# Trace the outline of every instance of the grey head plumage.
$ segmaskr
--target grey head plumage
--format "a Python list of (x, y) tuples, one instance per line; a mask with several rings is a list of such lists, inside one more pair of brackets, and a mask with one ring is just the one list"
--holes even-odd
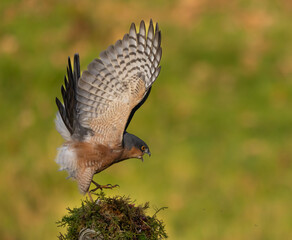
[[(147, 144), (141, 139), (134, 135), (127, 132), (125, 132), (123, 136), (123, 147), (129, 149), (129, 150), (133, 148), (134, 147), (140, 150), (142, 154), (149, 154), (147, 155), (151, 156), (151, 153)], [(143, 158), (141, 156), (141, 158), (143, 162)]]

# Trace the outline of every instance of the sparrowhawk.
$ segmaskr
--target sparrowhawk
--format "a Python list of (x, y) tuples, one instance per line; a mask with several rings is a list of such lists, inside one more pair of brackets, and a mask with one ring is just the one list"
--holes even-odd
[(57, 130), (66, 141), (59, 149), (56, 161), (60, 166), (60, 170), (67, 170), (70, 177), (76, 180), (81, 193), (88, 193), (91, 182), (95, 183), (100, 188), (105, 187), (93, 182), (93, 176), (114, 164), (130, 158), (143, 159), (145, 153), (150, 155), (149, 148), (145, 142), (136, 136), (127, 132), (127, 128), (135, 112), (145, 101), (148, 97), (153, 83), (159, 75), (161, 67), (159, 66), (162, 54), (161, 41), (161, 33), (156, 23), (155, 30), (151, 19), (147, 33), (144, 21), (140, 23), (139, 32), (136, 32), (135, 23), (131, 25), (129, 33), (124, 35), (123, 39), (110, 46), (88, 65), (87, 69), (81, 75), (80, 70), (79, 54), (75, 54), (73, 70), (68, 57), (67, 77), (64, 78), (65, 84), (61, 88), (63, 103), (56, 97), (56, 102), (58, 110), (55, 122)]

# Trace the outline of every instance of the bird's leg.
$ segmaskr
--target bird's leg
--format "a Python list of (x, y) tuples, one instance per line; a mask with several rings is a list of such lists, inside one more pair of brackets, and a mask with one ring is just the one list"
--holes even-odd
[(109, 184), (105, 185), (101, 185), (92, 180), (92, 182), (96, 187), (93, 189), (89, 191), (88, 190), (88, 195), (91, 201), (93, 202), (93, 200), (91, 194), (92, 192), (93, 194), (96, 190), (101, 189), (99, 190), (106, 189), (112, 189), (116, 187), (118, 187), (120, 186), (116, 184), (116, 185)]
[(103, 188), (107, 189), (112, 189), (116, 187), (120, 187), (119, 186), (118, 184), (112, 185), (113, 184), (109, 184), (105, 185), (102, 185), (100, 186), (102, 190)]
[(92, 203), (93, 201), (94, 203), (92, 196), (91, 195), (91, 191), (88, 191), (87, 193)]
[(97, 187), (91, 190), (93, 192), (97, 190), (98, 189), (102, 189), (100, 190), (105, 189), (112, 189), (116, 187), (118, 187), (120, 186), (116, 184), (116, 185), (109, 184), (105, 185), (101, 185), (92, 180), (92, 183)]

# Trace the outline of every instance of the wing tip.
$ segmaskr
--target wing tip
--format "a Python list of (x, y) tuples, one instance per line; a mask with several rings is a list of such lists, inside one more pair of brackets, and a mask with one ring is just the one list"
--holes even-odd
[(146, 21), (142, 20), (141, 19), (140, 26), (143, 25), (145, 26), (145, 22)]
[(58, 107), (59, 104), (62, 104), (60, 100), (59, 100), (57, 96), (55, 99), (55, 101)]
[(132, 33), (130, 32), (135, 32), (136, 34), (136, 26), (134, 22), (132, 22), (130, 27), (130, 31), (128, 32)]
[(153, 21), (151, 17), (150, 19), (150, 25), (154, 26), (153, 25)]
[(158, 21), (157, 23), (156, 21), (155, 32), (160, 32), (159, 27)]

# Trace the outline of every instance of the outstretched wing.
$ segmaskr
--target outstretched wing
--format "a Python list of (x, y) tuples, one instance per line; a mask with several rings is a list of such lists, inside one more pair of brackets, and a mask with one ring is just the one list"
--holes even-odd
[[(77, 83), (73, 99), (69, 100), (70, 104), (65, 105), (67, 100), (71, 95), (65, 83), (66, 90), (63, 96), (65, 110), (58, 106), (63, 120), (66, 126), (72, 135), (87, 141), (92, 141), (103, 144), (113, 146), (121, 144), (124, 131), (136, 110), (140, 107), (146, 99), (153, 83), (158, 76), (160, 71), (159, 65), (162, 52), (161, 45), (161, 33), (158, 28), (157, 23), (155, 31), (151, 20), (147, 34), (144, 21), (142, 21), (138, 33), (134, 24), (131, 25), (129, 34), (124, 35), (123, 40), (118, 40), (115, 44), (110, 46), (100, 54), (100, 59), (93, 60), (88, 66), (88, 68), (76, 82), (73, 74), (72, 80)], [(72, 105), (76, 106), (71, 112), (67, 114), (67, 108), (69, 109)], [(70, 120), (73, 112), (75, 122)], [(68, 72), (68, 78), (70, 83), (70, 77)]]
[(77, 105), (76, 94), (77, 87), (78, 81), (80, 77), (80, 66), (79, 55), (75, 53), (74, 58), (74, 73), (72, 70), (71, 61), (68, 57), (67, 77), (64, 77), (64, 86), (61, 87), (61, 91), (64, 104), (62, 104), (60, 100), (56, 97), (56, 102), (59, 112), (58, 110), (56, 121), (56, 126), (58, 131), (64, 138), (66, 141), (75, 140), (83, 141), (84, 137), (90, 134), (91, 130), (81, 126), (78, 120), (77, 110), (76, 105)]

